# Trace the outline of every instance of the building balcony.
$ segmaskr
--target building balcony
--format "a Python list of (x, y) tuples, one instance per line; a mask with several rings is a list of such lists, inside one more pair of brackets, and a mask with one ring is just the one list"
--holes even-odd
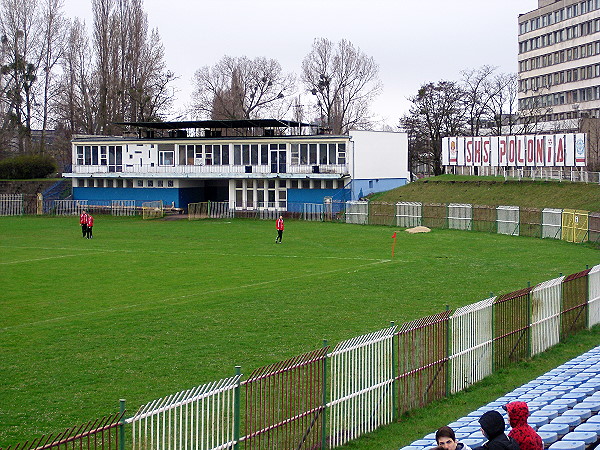
[(130, 177), (134, 178), (141, 177), (147, 178), (156, 177), (195, 178), (265, 178), (276, 177), (305, 178), (309, 174), (315, 178), (338, 178), (349, 174), (347, 164), (304, 164), (300, 165), (284, 164), (256, 165), (177, 165), (169, 166), (150, 164), (92, 165), (83, 165), (73, 164), (71, 173), (66, 175), (71, 177), (88, 176), (125, 178)]

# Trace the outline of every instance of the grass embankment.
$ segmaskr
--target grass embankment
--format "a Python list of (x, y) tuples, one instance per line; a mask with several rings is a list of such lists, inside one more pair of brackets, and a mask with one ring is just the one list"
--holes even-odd
[(426, 178), (396, 189), (371, 196), (372, 201), (390, 202), (409, 201), (428, 203), (465, 203), (494, 206), (505, 205), (535, 208), (552, 208), (573, 209), (600, 212), (600, 184), (591, 184), (553, 181), (520, 181), (512, 180), (506, 181), (500, 177), (475, 177), (444, 175), (438, 177)]
[[(504, 293), (556, 277), (560, 273), (575, 273), (600, 262), (600, 253), (591, 248), (558, 241), (441, 229), (418, 235), (398, 233), (395, 258), (391, 259), (391, 227), (287, 221), (283, 244), (274, 245), (274, 222), (248, 220), (162, 221), (96, 216), (93, 240), (82, 239), (77, 217), (0, 217), (0, 281), (2, 285), (0, 325), (0, 446), (4, 447), (117, 411), (119, 398), (126, 398), (129, 416), (143, 403), (234, 374), (234, 365), (241, 365), (243, 373), (320, 348), (325, 337), (332, 344), (387, 327), (392, 320), (401, 323), (488, 298), (489, 292)], [(404, 436), (391, 436), (397, 445)]]

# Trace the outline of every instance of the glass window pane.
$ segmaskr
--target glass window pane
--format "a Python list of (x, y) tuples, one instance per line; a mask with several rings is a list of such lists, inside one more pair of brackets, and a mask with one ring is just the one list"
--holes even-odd
[(310, 162), (310, 164), (317, 164), (317, 144), (309, 144)]

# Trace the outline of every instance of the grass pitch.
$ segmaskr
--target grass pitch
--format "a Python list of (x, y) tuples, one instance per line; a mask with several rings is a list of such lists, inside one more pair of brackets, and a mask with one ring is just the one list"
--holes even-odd
[(77, 218), (0, 217), (0, 280), (2, 284), (0, 326), (0, 382), (0, 445), (4, 447), (117, 411), (119, 398), (127, 399), (128, 417), (144, 402), (234, 374), (234, 365), (241, 365), (243, 373), (321, 347), (323, 338), (333, 345), (342, 340), (421, 317), (474, 302), (495, 294), (508, 292), (564, 274), (577, 272), (600, 262), (600, 253), (590, 247), (558, 241), (444, 230), (415, 235), (399, 232), (393, 260), (391, 254), (393, 228), (293, 221), (287, 220), (282, 244), (275, 244), (275, 222), (246, 220), (214, 221), (143, 221), (139, 218), (96, 217), (93, 240), (82, 239)]

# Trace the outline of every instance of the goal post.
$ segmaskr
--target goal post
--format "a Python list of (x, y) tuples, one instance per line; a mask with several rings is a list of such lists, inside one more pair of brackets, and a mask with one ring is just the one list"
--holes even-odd
[(143, 219), (151, 219), (162, 218), (164, 215), (163, 204), (162, 199), (158, 201), (144, 202), (142, 204), (142, 211)]

